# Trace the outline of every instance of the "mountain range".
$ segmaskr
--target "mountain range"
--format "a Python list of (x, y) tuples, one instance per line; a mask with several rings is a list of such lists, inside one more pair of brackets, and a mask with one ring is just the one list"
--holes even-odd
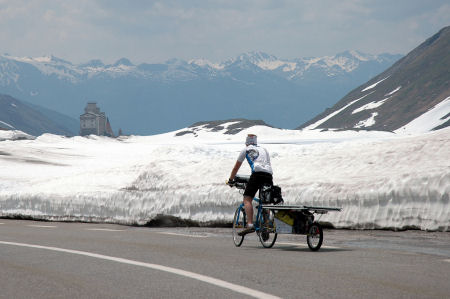
[(105, 64), (99, 60), (93, 60), (83, 64), (75, 64), (53, 56), (35, 58), (17, 57), (6, 54), (0, 56), (0, 93), (9, 95), (31, 105), (54, 118), (74, 135), (79, 132), (78, 118), (87, 102), (96, 102), (109, 118), (114, 131), (120, 129), (129, 134), (153, 134), (175, 130), (206, 119), (232, 119), (237, 118), (260, 119), (277, 127), (293, 128), (307, 121), (334, 104), (351, 89), (363, 83), (392, 65), (401, 55), (382, 54), (370, 55), (355, 51), (347, 51), (333, 56), (295, 59), (280, 59), (272, 55), (260, 52), (249, 52), (220, 63), (213, 63), (203, 59), (186, 61), (173, 59), (163, 63), (134, 65), (130, 60), (123, 58), (112, 64)]
[(332, 107), (299, 127), (313, 129), (337, 129), (341, 130), (356, 129), (391, 131), (406, 131), (410, 130), (421, 131), (432, 130), (450, 126), (450, 25), (429, 38), (389, 68), (365, 83), (352, 90)]

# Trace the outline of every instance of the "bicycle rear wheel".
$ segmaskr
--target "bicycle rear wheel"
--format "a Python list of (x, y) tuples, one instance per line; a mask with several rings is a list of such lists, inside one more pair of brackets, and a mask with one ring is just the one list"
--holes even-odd
[(232, 230), (233, 241), (235, 245), (235, 246), (240, 247), (244, 239), (244, 236), (239, 236), (238, 233), (245, 229), (246, 225), (246, 214), (243, 206), (241, 204), (236, 210), (233, 221)]
[(261, 228), (258, 232), (259, 239), (264, 248), (271, 248), (274, 244), (277, 238), (276, 228), (274, 218), (274, 211), (272, 210), (265, 210), (263, 209), (261, 214), (260, 225)]

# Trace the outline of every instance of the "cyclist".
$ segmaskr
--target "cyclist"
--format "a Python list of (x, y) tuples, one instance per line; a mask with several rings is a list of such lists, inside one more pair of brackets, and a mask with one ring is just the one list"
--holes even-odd
[(252, 201), (255, 196), (257, 191), (265, 184), (273, 184), (272, 174), (273, 174), (268, 151), (264, 148), (257, 145), (257, 136), (253, 134), (249, 134), (246, 138), (245, 148), (240, 153), (234, 167), (231, 172), (229, 180), (229, 185), (233, 184), (236, 175), (244, 160), (247, 159), (252, 172), (248, 183), (244, 192), (244, 199), (243, 197), (245, 211), (248, 219), (247, 228), (238, 234), (243, 235), (256, 231), (253, 225), (253, 210)]

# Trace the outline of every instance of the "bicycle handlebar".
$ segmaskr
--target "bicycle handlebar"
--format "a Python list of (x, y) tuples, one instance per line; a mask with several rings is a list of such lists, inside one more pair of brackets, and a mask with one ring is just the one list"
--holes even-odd
[(245, 189), (246, 187), (246, 183), (235, 183), (232, 185), (238, 189)]
[(234, 182), (227, 182), (227, 186), (228, 185), (231, 187), (236, 187), (238, 189), (245, 189), (247, 184), (248, 183), (240, 182), (232, 181)]

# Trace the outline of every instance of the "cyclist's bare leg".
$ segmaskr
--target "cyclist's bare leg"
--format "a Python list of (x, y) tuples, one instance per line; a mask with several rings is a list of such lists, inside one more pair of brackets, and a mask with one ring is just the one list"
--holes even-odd
[(252, 202), (253, 198), (248, 196), (244, 196), (244, 208), (247, 215), (247, 223), (249, 224), (253, 224), (253, 209)]

